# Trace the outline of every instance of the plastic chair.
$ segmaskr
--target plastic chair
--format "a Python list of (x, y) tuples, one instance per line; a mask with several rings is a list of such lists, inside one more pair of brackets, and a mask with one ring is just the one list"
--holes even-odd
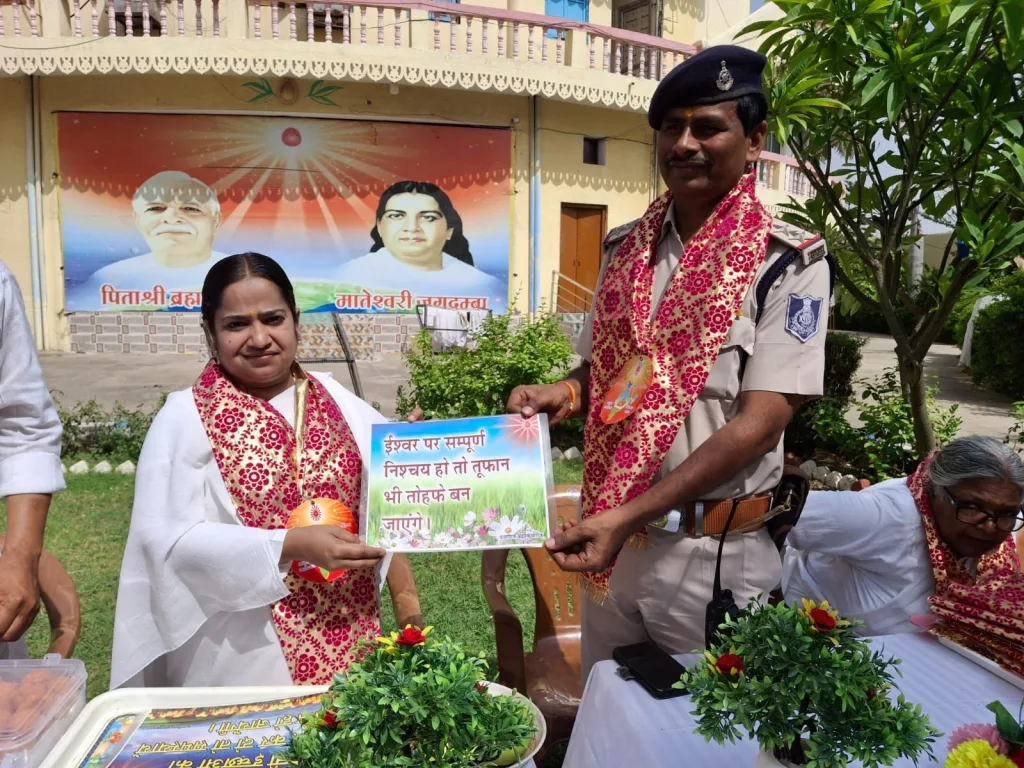
[[(81, 618), (79, 598), (73, 582), (59, 560), (45, 549), (40, 557), (39, 568), (39, 580), (41, 601), (48, 617), (51, 632), (48, 654), (58, 654), (64, 658), (71, 658), (80, 635), (81, 627)], [(0, 550), (3, 546), (6, 537), (0, 534)]]
[[(485, 550), (482, 559), (482, 585), (493, 616), (497, 645), (499, 683), (526, 693), (542, 712), (547, 722), (548, 734), (541, 756), (553, 744), (571, 735), (583, 690), (581, 675), (581, 626), (579, 609), (581, 594), (578, 575), (562, 572), (543, 548), (522, 549), (534, 585), (536, 616), (533, 651), (525, 653), (521, 622), (506, 597), (505, 576), (509, 550)], [(560, 485), (557, 490), (556, 518), (577, 520), (579, 488)]]

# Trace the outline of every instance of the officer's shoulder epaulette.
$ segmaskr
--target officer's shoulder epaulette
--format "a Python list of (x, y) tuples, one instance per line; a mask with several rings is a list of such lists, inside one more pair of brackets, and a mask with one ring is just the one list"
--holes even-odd
[(822, 235), (812, 233), (778, 219), (773, 219), (771, 237), (777, 240), (787, 247), (799, 251), (803, 265), (807, 266), (825, 258), (828, 252), (827, 245)]
[(607, 248), (624, 240), (640, 220), (639, 218), (630, 222), (614, 228), (608, 232), (603, 242), (603, 246)]

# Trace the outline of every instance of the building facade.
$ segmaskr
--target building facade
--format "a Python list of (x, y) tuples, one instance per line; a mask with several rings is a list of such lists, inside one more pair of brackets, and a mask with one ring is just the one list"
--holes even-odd
[[(645, 111), (659, 79), (706, 40), (716, 42), (744, 17), (749, 7), (683, 1), (485, 0), (469, 5), (422, 0), (366, 0), (358, 4), (317, 4), (272, 0), (7, 0), (0, 9), (0, 255), (20, 280), (40, 349), (88, 352), (197, 352), (203, 348), (197, 293), (208, 265), (222, 254), (256, 249), (280, 260), (296, 284), (300, 307), (314, 315), (333, 311), (341, 320), (358, 358), (400, 351), (418, 325), (417, 305), (462, 310), (581, 311), (597, 280), (601, 240), (608, 229), (641, 215), (660, 187)], [(775, 147), (758, 167), (761, 195), (769, 207), (807, 191), (793, 162)], [(426, 272), (406, 268), (409, 259), (431, 262)]]

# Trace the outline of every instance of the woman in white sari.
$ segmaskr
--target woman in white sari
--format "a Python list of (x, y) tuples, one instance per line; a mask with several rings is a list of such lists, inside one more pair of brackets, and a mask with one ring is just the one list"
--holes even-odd
[(111, 687), (325, 684), (354, 659), (358, 640), (379, 635), (379, 586), (386, 573), (400, 625), (422, 622), (408, 561), (397, 554), (389, 564), (383, 550), (363, 546), (356, 534), (372, 424), (386, 419), (326, 374), (307, 375), (296, 363), (298, 313), (290, 281), (278, 264), (266, 256), (248, 253), (225, 258), (212, 267), (203, 286), (202, 319), (214, 358), (191, 389), (172, 394), (154, 420), (139, 460), (134, 508), (121, 575), (115, 622)]

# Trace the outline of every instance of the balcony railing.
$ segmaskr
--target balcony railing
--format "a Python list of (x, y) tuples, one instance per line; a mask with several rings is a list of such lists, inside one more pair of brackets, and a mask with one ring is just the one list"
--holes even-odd
[(6, 0), (0, 0), (0, 39), (68, 37), (95, 40), (106, 38), (244, 38), (266, 42), (283, 41), (321, 45), (399, 48), (488, 59), (500, 59), (592, 70), (657, 81), (696, 49), (657, 37), (610, 27), (509, 10), (422, 0), (362, 0), (357, 3), (303, 3), (292, 0)]

